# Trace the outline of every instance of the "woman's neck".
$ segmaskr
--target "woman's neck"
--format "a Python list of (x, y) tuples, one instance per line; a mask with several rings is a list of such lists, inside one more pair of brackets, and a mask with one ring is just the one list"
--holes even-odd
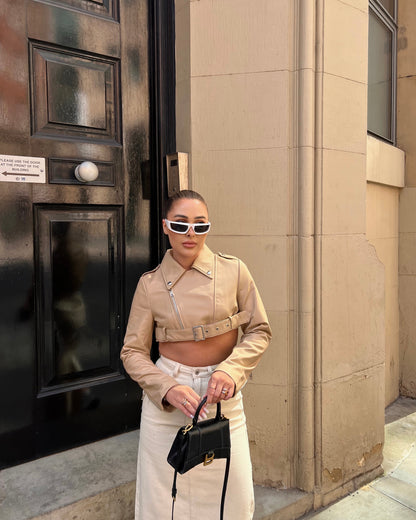
[(190, 257), (192, 258), (184, 257), (181, 255), (172, 250), (171, 254), (174, 260), (178, 263), (186, 270), (190, 270), (196, 258)]

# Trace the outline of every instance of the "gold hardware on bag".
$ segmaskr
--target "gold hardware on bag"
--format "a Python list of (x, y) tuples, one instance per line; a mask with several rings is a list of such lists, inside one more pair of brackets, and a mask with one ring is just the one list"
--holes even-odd
[(184, 435), (193, 428), (193, 423), (191, 423), (184, 427), (184, 430), (183, 428), (182, 432)]
[(203, 463), (204, 466), (206, 466), (212, 463), (213, 459), (214, 461), (215, 454), (214, 452), (210, 452), (205, 455), (205, 459)]

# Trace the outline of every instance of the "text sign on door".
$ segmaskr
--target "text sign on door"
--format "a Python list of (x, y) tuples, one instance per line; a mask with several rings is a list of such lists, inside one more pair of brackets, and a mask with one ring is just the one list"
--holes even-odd
[(0, 182), (14, 182), (37, 183), (46, 183), (45, 158), (22, 156), (4, 155), (0, 155)]

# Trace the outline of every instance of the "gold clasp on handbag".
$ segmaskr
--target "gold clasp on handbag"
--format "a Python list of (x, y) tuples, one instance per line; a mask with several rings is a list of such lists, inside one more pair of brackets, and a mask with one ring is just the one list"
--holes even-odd
[(193, 428), (193, 423), (189, 423), (188, 425), (184, 427), (182, 431), (183, 435), (184, 435)]
[(204, 459), (203, 465), (206, 466), (212, 463), (213, 459), (214, 461), (215, 453), (213, 452), (208, 452), (205, 456), (205, 461)]

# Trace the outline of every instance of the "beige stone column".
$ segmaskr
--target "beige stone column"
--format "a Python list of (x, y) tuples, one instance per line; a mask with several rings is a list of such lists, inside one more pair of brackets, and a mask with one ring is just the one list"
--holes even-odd
[(316, 18), (315, 3), (298, 1), (295, 15), (297, 50), (295, 66), (296, 74), (296, 95), (293, 114), (295, 127), (297, 129), (294, 149), (297, 159), (297, 168), (292, 172), (297, 178), (296, 203), (293, 208), (297, 225), (294, 230), (297, 236), (298, 249), (295, 275), (297, 279), (297, 288), (295, 312), (297, 319), (297, 340), (292, 344), (296, 354), (297, 390), (296, 414), (297, 420), (297, 450), (296, 485), (306, 491), (313, 491), (315, 484), (315, 432), (319, 425), (315, 421), (315, 376), (314, 372), (315, 362), (315, 260), (314, 256), (315, 246), (315, 163), (319, 156), (315, 150), (316, 114), (316, 58), (315, 54), (316, 32)]
[[(379, 472), (383, 436), (384, 306), (384, 269), (366, 238), (366, 155), (367, 133), (366, 101), (367, 62), (361, 49), (367, 48), (368, 11), (366, 2), (333, 1), (298, 2), (298, 105), (295, 117), (298, 125), (298, 234), (299, 240), (298, 289), (298, 414), (298, 462), (297, 485), (308, 491), (314, 488), (316, 505), (327, 503), (352, 489), (375, 471)], [(361, 399), (364, 390), (368, 399)]]
[(191, 186), (206, 196), (213, 225), (208, 241), (212, 249), (240, 257), (249, 267), (261, 292), (274, 332), (273, 341), (243, 392), (245, 401), (255, 482), (276, 487), (291, 487), (296, 485), (297, 421), (297, 323), (295, 314), (297, 274), (297, 238), (295, 230), (294, 201), (297, 197), (293, 118), (295, 75), (294, 7), (297, 3), (290, 0), (220, 0), (180, 1), (176, 1), (177, 91), (177, 133), (178, 149), (191, 153)]
[(399, 0), (398, 5), (398, 41), (397, 66), (398, 70), (397, 95), (397, 145), (406, 152), (405, 181), (406, 186), (400, 196), (400, 209), (399, 224), (400, 228), (399, 243), (399, 291), (400, 313), (400, 394), (416, 398), (416, 289), (416, 213), (415, 209), (416, 205), (416, 15), (414, 3), (410, 0)]
[(384, 414), (384, 271), (374, 249), (366, 239), (367, 77), (368, 0), (318, 0), (316, 14), (317, 69), (315, 143), (315, 294), (315, 444), (316, 460), (315, 483), (315, 502), (317, 506), (328, 503), (380, 472), (382, 453)]
[(369, 135), (367, 142), (367, 169), (366, 234), (368, 239), (375, 247), (378, 257), (384, 265), (385, 281), (385, 407), (399, 397), (400, 373), (399, 334), (399, 267), (398, 263), (399, 251), (399, 199), (401, 190), (404, 186), (404, 175), (405, 155), (403, 151), (389, 143), (384, 142)]
[(374, 470), (379, 471), (383, 438), (384, 400), (384, 269), (366, 238), (366, 152), (367, 46), (368, 0), (176, 0), (177, 73), (177, 127), (178, 149), (191, 153), (191, 185), (207, 197), (213, 227), (208, 243), (213, 249), (238, 256), (247, 263), (262, 294), (274, 333), (272, 344), (244, 390), (255, 482), (276, 487), (299, 487), (316, 495), (316, 505), (327, 502), (353, 489)]

